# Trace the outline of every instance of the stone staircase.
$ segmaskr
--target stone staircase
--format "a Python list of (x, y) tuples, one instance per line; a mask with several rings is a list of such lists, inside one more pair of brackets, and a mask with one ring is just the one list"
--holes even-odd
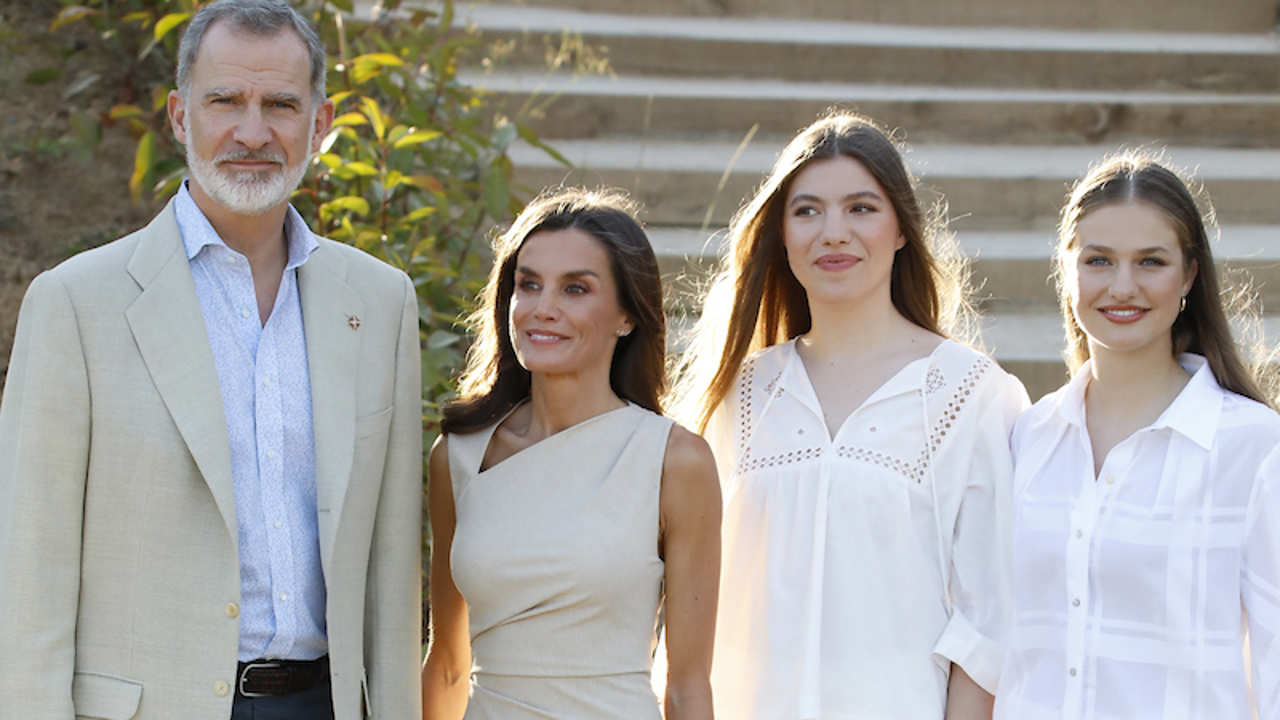
[[(556, 96), (536, 129), (576, 166), (570, 171), (535, 149), (516, 147), (512, 153), (521, 180), (533, 187), (562, 182), (627, 188), (644, 206), (643, 216), (673, 286), (679, 288), (711, 266), (730, 215), (753, 189), (790, 136), (830, 105), (853, 108), (899, 130), (910, 146), (908, 161), (925, 182), (927, 200), (941, 192), (962, 248), (975, 260), (985, 347), (1025, 382), (1033, 399), (1062, 383), (1062, 332), (1048, 275), (1056, 216), (1070, 181), (1108, 151), (1131, 145), (1165, 146), (1172, 162), (1197, 171), (1216, 207), (1223, 237), (1215, 252), (1227, 266), (1249, 270), (1262, 291), (1272, 341), (1280, 338), (1280, 39), (1275, 33), (1276, 0), (1165, 3), (1151, 18), (1143, 3), (970, 0), (790, 0), (532, 0), (524, 5), (459, 5), (458, 14), (493, 38), (521, 41), (500, 72), (467, 72), (466, 78), (518, 107), (534, 96)], [(582, 77), (546, 73), (540, 36), (559, 38), (564, 31), (579, 32), (586, 43), (606, 47), (614, 75)], [(673, 322), (682, 326), (697, 309), (686, 298), (672, 304)]]

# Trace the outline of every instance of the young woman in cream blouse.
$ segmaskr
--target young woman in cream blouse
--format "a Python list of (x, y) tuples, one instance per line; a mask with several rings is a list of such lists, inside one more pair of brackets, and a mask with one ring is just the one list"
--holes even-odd
[(939, 230), (918, 204), (910, 176), (892, 139), (867, 118), (841, 112), (824, 117), (803, 131), (783, 150), (770, 176), (734, 220), (726, 266), (710, 293), (676, 392), (684, 412), (711, 443), (719, 467), (724, 500), (723, 557), (712, 679), (717, 717), (745, 720), (988, 718), (1001, 660), (1001, 628), (1008, 611), (1007, 508), (1012, 466), (1007, 442), (1015, 417), (1028, 404), (1022, 385), (988, 358), (944, 336), (963, 287), (931, 253)]
[[(1232, 339), (1202, 218), (1182, 179), (1151, 157), (1131, 152), (1105, 160), (1077, 183), (1062, 214), (1058, 255), (1059, 290), (1068, 338), (1067, 357), (1074, 374), (1068, 385), (1041, 400), (1018, 420), (1015, 433), (1015, 615), (995, 715), (1010, 720), (1280, 718), (1280, 520), (1280, 423)], [(1248, 671), (1243, 648), (1251, 649), (1252, 679)]]

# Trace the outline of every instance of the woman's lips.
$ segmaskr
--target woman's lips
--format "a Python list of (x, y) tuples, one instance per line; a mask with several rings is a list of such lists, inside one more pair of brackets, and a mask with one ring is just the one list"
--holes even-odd
[(530, 330), (525, 333), (529, 341), (535, 345), (552, 345), (566, 339), (566, 337), (557, 333), (540, 330)]
[(1128, 324), (1136, 322), (1148, 313), (1149, 309), (1132, 306), (1110, 306), (1099, 308), (1099, 312), (1107, 319), (1111, 322), (1118, 324)]
[(831, 254), (820, 257), (815, 263), (821, 270), (834, 271), (844, 270), (852, 267), (860, 261), (858, 257), (848, 254)]

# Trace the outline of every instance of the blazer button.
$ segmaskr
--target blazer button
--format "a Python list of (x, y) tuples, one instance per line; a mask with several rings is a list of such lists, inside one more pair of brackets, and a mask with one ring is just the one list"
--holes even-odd
[(224, 697), (228, 695), (230, 690), (230, 687), (226, 681), (218, 681), (213, 684), (213, 689), (216, 695), (220, 697)]
[(233, 602), (227, 604), (225, 608), (225, 612), (228, 618), (234, 619), (238, 617), (240, 611), (238, 605)]

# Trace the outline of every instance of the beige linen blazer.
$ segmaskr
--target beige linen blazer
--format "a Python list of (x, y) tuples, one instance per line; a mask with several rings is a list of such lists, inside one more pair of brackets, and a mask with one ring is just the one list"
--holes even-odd
[[(175, 720), (225, 720), (230, 717), (238, 647), (239, 579), (236, 512), (226, 430), (215, 365), (171, 203), (148, 226), (122, 239), (78, 255), (34, 279), (24, 300), (0, 410), (0, 717), (27, 720)], [(335, 710), (338, 720), (420, 718), (421, 407), (418, 315), (415, 291), (406, 275), (353, 248), (323, 239), (298, 274), (313, 400), (320, 549), (327, 593), (327, 625)]]

